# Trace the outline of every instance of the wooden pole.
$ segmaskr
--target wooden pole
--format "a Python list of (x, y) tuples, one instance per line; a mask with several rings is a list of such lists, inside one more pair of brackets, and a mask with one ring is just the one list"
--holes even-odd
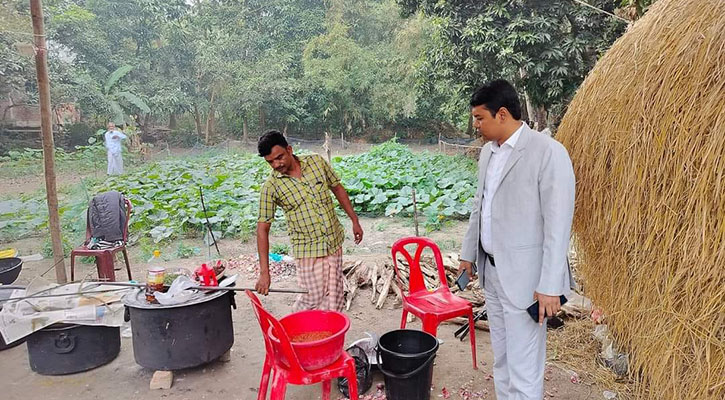
[(49, 223), (57, 282), (62, 283), (67, 282), (61, 236), (56, 185), (56, 177), (54, 167), (54, 140), (52, 132), (52, 126), (50, 92), (50, 88), (47, 67), (47, 53), (42, 6), (41, 0), (30, 0), (31, 15), (34, 35), (35, 55), (35, 61), (39, 94), (41, 118), (41, 126), (44, 162), (44, 167), (49, 217)]
[(330, 136), (328, 132), (325, 132), (325, 141), (323, 145), (323, 149), (324, 149), (326, 154), (328, 163), (331, 163), (331, 140)]
[(418, 214), (417, 209), (416, 192), (414, 188), (412, 191), (412, 197), (414, 209), (414, 214), (415, 236), (419, 236)]

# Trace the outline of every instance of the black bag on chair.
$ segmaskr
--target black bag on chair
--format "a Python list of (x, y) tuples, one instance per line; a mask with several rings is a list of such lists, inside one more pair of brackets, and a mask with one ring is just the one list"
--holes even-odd
[(91, 233), (91, 237), (108, 242), (123, 241), (124, 228), (126, 225), (126, 218), (125, 199), (122, 193), (115, 191), (109, 191), (97, 195), (90, 201), (87, 213), (87, 223)]

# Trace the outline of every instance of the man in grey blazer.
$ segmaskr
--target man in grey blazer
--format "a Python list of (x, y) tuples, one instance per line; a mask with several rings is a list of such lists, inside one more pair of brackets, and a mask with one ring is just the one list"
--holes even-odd
[[(560, 295), (567, 295), (573, 284), (567, 258), (574, 207), (575, 180), (571, 161), (565, 148), (555, 140), (530, 128), (521, 121), (521, 108), (516, 90), (505, 80), (489, 82), (475, 92), (470, 103), (475, 127), (489, 141), (481, 151), (479, 160), (478, 185), (468, 226), (462, 245), (459, 271), (466, 270), (472, 277), (474, 262), (485, 294), (494, 359), (494, 383), (498, 400), (543, 399), (543, 380), (546, 352), (546, 326), (544, 316), (554, 315), (560, 308)], [(539, 300), (539, 321), (535, 323), (525, 309)]]

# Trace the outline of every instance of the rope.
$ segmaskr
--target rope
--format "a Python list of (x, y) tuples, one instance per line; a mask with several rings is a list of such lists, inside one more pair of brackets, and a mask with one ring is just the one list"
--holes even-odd
[(459, 147), (466, 148), (471, 148), (480, 149), (484, 148), (482, 146), (478, 146), (464, 145), (452, 143), (441, 140), (439, 140), (439, 144), (441, 144), (445, 146)]
[(572, 1), (581, 5), (583, 5), (590, 8), (620, 20), (629, 24), (629, 23), (633, 22), (602, 9), (585, 2), (581, 0), (572, 0)]
[(39, 37), (46, 37), (46, 35), (41, 35), (33, 33), (21, 32), (12, 31), (4, 30), (0, 30), (0, 33), (7, 33), (12, 34), (23, 35)]

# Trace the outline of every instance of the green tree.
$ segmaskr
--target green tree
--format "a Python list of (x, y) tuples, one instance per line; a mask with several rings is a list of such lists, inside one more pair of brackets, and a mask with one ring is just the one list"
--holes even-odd
[[(7, 99), (10, 94), (22, 94), (32, 100), (37, 97), (34, 83), (35, 73), (32, 56), (20, 54), (19, 48), (25, 48), (32, 49), (32, 29), (28, 15), (24, 13), (20, 1), (7, 1), (0, 3), (0, 24), (3, 28), (0, 32), (0, 76), (0, 98)], [(0, 125), (4, 123), (9, 107), (0, 111)]]
[(418, 112), (419, 97), (416, 88), (417, 74), (424, 40), (430, 32), (426, 19), (420, 18), (402, 19), (395, 1), (366, 1), (336, 0), (331, 2), (326, 23), (326, 31), (309, 42), (305, 48), (303, 59), (305, 75), (313, 85), (323, 89), (321, 114), (327, 131), (339, 131), (345, 134), (363, 132), (368, 128), (377, 129), (421, 116)]
[(111, 112), (111, 118), (118, 124), (130, 122), (126, 118), (135, 108), (145, 113), (149, 113), (150, 109), (146, 103), (136, 94), (130, 91), (121, 89), (120, 81), (125, 76), (133, 69), (133, 66), (127, 65), (123, 65), (114, 71), (107, 79), (102, 89), (102, 92)]
[[(456, 88), (458, 99), (465, 99), (478, 86), (490, 79), (505, 78), (514, 82), (522, 91), (528, 103), (529, 119), (536, 120), (540, 129), (547, 125), (546, 113), (552, 113), (550, 120), (557, 121), (565, 105), (598, 58), (624, 30), (625, 23), (589, 8), (577, 5), (568, 0), (493, 0), (477, 1), (453, 0), (444, 2), (428, 0), (397, 0), (407, 16), (419, 11), (432, 18), (437, 30), (434, 43), (427, 51), (429, 80), (444, 80)], [(612, 13), (620, 0), (598, 0), (590, 3)], [(435, 89), (436, 85), (428, 84), (428, 90)]]

